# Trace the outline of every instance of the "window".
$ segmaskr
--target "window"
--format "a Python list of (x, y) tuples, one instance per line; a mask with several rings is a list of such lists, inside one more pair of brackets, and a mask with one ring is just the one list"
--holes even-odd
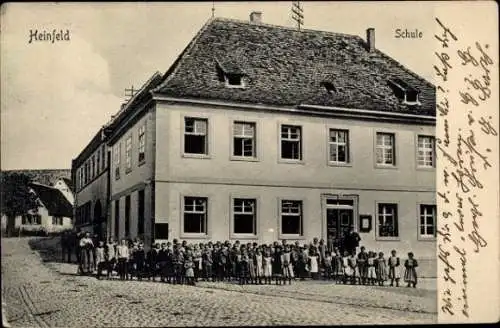
[(189, 154), (207, 154), (207, 119), (198, 119), (185, 117), (184, 144), (184, 153)]
[(145, 125), (143, 125), (139, 128), (138, 133), (138, 162), (141, 163), (145, 161)]
[(376, 133), (376, 163), (380, 165), (388, 165), (393, 166), (396, 164), (395, 155), (395, 138), (394, 134), (390, 133)]
[(120, 207), (119, 203), (119, 199), (118, 198), (115, 202), (114, 219), (114, 232), (115, 238), (119, 238), (119, 221), (120, 223), (119, 216)]
[(255, 123), (235, 122), (233, 128), (233, 156), (250, 157), (255, 157)]
[(90, 162), (90, 179), (92, 180), (95, 176), (96, 171), (95, 168), (95, 155), (92, 155)]
[(55, 225), (63, 225), (63, 218), (58, 216), (54, 216), (53, 218), (52, 216), (52, 224)]
[(185, 197), (184, 200), (184, 233), (206, 233), (207, 213), (207, 199), (199, 197)]
[(102, 165), (102, 170), (104, 170), (106, 166), (106, 161), (105, 146), (103, 145), (101, 149)]
[(436, 205), (428, 205), (420, 204), (420, 212), (419, 233), (420, 237), (427, 238), (434, 238), (436, 235)]
[(419, 167), (435, 167), (434, 153), (435, 149), (434, 141), (434, 137), (430, 136), (418, 136), (418, 144), (417, 163)]
[(283, 159), (302, 160), (301, 147), (301, 127), (297, 126), (283, 125), (281, 128), (281, 158)]
[(125, 147), (126, 165), (126, 172), (130, 172), (132, 168), (132, 138), (130, 135), (126, 140)]
[(126, 237), (130, 237), (130, 214), (131, 198), (129, 194), (125, 199), (125, 235)]
[(349, 163), (349, 132), (346, 130), (330, 129), (329, 134), (329, 150), (330, 152), (329, 157), (329, 161), (333, 163), (340, 163), (344, 164)]
[(115, 178), (116, 180), (120, 179), (120, 167), (121, 147), (121, 143), (117, 143), (114, 150), (114, 155), (115, 173)]
[(397, 208), (397, 204), (391, 204), (380, 203), (378, 206), (378, 233), (379, 237), (399, 237), (398, 230), (398, 223)]
[(22, 224), (31, 225), (41, 225), (41, 215), (37, 214), (27, 214), (22, 217)]
[(281, 234), (302, 235), (303, 233), (302, 210), (302, 201), (283, 200), (281, 203)]
[(145, 195), (144, 190), (139, 190), (138, 193), (138, 225), (137, 230), (139, 235), (143, 234), (144, 232), (145, 212)]
[(101, 153), (99, 149), (96, 154), (96, 175), (98, 175), (101, 171)]
[(256, 235), (256, 199), (233, 199), (233, 213), (234, 223), (233, 232), (236, 234), (249, 234)]

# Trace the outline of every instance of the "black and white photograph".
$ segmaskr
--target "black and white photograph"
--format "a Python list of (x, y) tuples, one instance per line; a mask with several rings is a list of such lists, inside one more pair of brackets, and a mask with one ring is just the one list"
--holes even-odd
[(399, 2), (281, 1), (243, 2), (207, 1), (201, 2), (6, 3), (1, 6), (1, 281), (3, 327), (132, 327), (434, 324), (448, 322), (495, 322), (499, 320), (499, 262), (498, 111), (498, 13), (494, 2)]

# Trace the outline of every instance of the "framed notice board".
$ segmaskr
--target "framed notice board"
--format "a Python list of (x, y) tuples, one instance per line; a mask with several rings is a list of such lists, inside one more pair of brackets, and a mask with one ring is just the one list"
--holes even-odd
[(359, 218), (360, 218), (359, 223), (359, 231), (362, 232), (370, 232), (372, 228), (372, 216), (370, 215), (360, 215)]

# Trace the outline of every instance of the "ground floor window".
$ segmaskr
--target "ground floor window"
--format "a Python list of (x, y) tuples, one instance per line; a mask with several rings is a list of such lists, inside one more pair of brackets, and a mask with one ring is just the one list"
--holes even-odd
[(256, 235), (256, 199), (233, 199), (233, 217), (234, 221), (233, 232), (236, 234), (249, 234)]
[(199, 233), (206, 234), (207, 232), (206, 225), (207, 227), (207, 198), (201, 197), (184, 197), (183, 220), (184, 218), (183, 229), (184, 233)]
[(419, 231), (420, 237), (425, 238), (434, 238), (436, 235), (436, 205), (430, 205), (420, 204), (420, 212)]
[(378, 206), (378, 237), (399, 237), (398, 228), (398, 221), (397, 208), (397, 204), (379, 203)]
[(298, 235), (302, 236), (303, 232), (303, 224), (302, 205), (302, 201), (292, 200), (281, 200), (281, 234)]
[(27, 214), (22, 216), (22, 224), (25, 225), (41, 225), (41, 215), (37, 214)]
[(53, 216), (52, 219), (52, 224), (55, 225), (63, 225), (63, 217), (57, 216)]

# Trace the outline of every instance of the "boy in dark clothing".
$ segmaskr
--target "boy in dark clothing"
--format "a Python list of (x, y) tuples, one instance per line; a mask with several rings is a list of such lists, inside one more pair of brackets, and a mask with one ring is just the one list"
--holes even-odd
[(144, 271), (145, 265), (146, 256), (145, 252), (144, 247), (142, 243), (138, 244), (138, 248), (135, 252), (134, 259), (135, 259), (136, 269), (136, 275), (138, 279), (138, 280), (142, 280), (145, 270)]
[(365, 249), (364, 245), (360, 248), (360, 252), (357, 257), (358, 257), (357, 265), (358, 265), (360, 283), (364, 285), (367, 284), (368, 272), (368, 265), (367, 263), (368, 259), (368, 255), (365, 250)]
[(147, 261), (148, 280), (152, 280), (155, 281), (155, 278), (157, 270), (157, 257), (159, 245), (157, 244), (152, 244), (150, 250), (148, 251), (146, 259)]
[(166, 271), (167, 259), (168, 255), (167, 252), (166, 243), (161, 243), (161, 248), (158, 253), (157, 258), (157, 262), (159, 267), (160, 275), (160, 281), (162, 282), (166, 282)]

